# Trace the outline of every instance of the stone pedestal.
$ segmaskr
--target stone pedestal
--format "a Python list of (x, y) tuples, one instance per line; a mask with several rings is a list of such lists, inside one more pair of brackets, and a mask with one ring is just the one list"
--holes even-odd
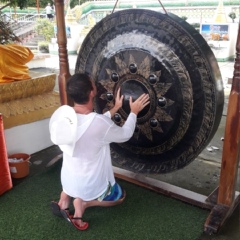
[(55, 84), (56, 78), (56, 74), (46, 74), (34, 72), (30, 72), (31, 79), (0, 84), (0, 108), (3, 115), (4, 128), (7, 129), (15, 126), (32, 122), (44, 119), (49, 117), (60, 104), (59, 94), (53, 91)]
[(47, 74), (30, 71), (31, 79), (0, 84), (0, 108), (3, 118), (4, 131), (8, 154), (12, 154), (18, 152), (24, 152), (30, 154), (37, 152), (53, 145), (50, 139), (49, 128), (49, 120), (52, 114), (60, 105), (60, 100), (59, 93), (54, 91), (56, 79), (56, 74)]

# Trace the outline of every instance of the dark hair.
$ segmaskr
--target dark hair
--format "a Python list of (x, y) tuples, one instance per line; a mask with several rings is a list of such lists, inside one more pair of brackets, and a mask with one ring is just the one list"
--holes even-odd
[(70, 77), (70, 78), (67, 82), (66, 87), (66, 91), (70, 98), (72, 98), (73, 101), (78, 104), (86, 104), (89, 100), (89, 95), (90, 93), (93, 89), (93, 87), (90, 76), (86, 75), (88, 74), (81, 73), (77, 73)]

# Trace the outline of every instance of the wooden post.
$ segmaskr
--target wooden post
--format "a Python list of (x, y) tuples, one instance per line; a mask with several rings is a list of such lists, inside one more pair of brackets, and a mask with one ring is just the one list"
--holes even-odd
[(57, 23), (57, 40), (59, 48), (59, 58), (60, 72), (58, 78), (60, 96), (60, 100), (62, 105), (65, 104), (69, 104), (70, 100), (68, 98), (65, 90), (65, 86), (67, 81), (70, 77), (68, 57), (67, 46), (67, 41), (65, 25), (64, 6), (64, 0), (55, 0), (56, 21)]
[[(231, 206), (234, 200), (235, 192), (236, 180), (238, 171), (239, 157), (239, 148), (240, 126), (240, 66), (240, 27), (239, 27), (237, 43), (237, 47), (236, 48), (237, 52), (237, 56), (235, 60), (233, 81), (232, 82), (232, 88), (230, 93), (228, 107), (226, 125), (224, 140), (222, 159), (221, 175), (219, 188), (218, 201), (219, 203)], [(225, 176), (229, 175), (229, 177)]]
[(37, 10), (38, 14), (40, 13), (39, 6), (39, 0), (37, 0), (36, 3)]
[(229, 97), (227, 116), (226, 123), (223, 148), (221, 169), (220, 176), (220, 181), (218, 191), (217, 203), (211, 212), (205, 224), (205, 231), (210, 233), (217, 232), (219, 228), (225, 221), (229, 216), (235, 208), (239, 202), (239, 197), (236, 198), (236, 186), (238, 171), (240, 143), (239, 145), (240, 131), (240, 25), (239, 23), (238, 35), (236, 47), (236, 55), (234, 67), (234, 74), (233, 78), (231, 91)]

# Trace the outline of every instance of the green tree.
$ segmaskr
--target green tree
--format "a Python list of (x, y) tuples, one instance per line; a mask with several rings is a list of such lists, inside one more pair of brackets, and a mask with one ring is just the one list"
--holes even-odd
[(236, 17), (236, 16), (235, 12), (230, 12), (228, 15), (232, 20), (233, 23), (234, 21)]
[(28, 0), (1, 0), (0, 2), (6, 4), (0, 8), (0, 10), (8, 6), (14, 7), (18, 7), (17, 6), (21, 9), (26, 8), (28, 5)]
[[(29, 7), (37, 7), (37, 1), (35, 0), (1, 0), (0, 3), (6, 4), (0, 8), (0, 10), (8, 6), (15, 7), (20, 7), (18, 8), (23, 9)], [(38, 2), (40, 6), (38, 7), (45, 8), (48, 3), (54, 4), (53, 3), (55, 2), (52, 0), (39, 0), (39, 2)]]
[(188, 18), (186, 16), (183, 16), (181, 17), (185, 22)]
[(80, 5), (88, 1), (89, 0), (79, 0), (81, 1), (77, 0), (70, 0), (70, 7), (73, 8), (78, 5)]
[(54, 37), (54, 26), (52, 22), (45, 18), (44, 19), (40, 18), (36, 21), (36, 23), (35, 27), (37, 34), (38, 32), (38, 34), (43, 36), (45, 41), (50, 42), (52, 37)]

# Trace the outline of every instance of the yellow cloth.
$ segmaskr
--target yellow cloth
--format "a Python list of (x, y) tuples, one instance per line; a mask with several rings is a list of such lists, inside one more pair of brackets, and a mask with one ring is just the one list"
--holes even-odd
[(25, 64), (31, 60), (34, 56), (34, 55), (29, 48), (20, 45), (14, 44), (8, 44), (6, 45), (0, 45), (0, 83), (8, 82), (12, 82), (17, 80), (21, 80), (30, 79), (29, 73), (29, 69)]

